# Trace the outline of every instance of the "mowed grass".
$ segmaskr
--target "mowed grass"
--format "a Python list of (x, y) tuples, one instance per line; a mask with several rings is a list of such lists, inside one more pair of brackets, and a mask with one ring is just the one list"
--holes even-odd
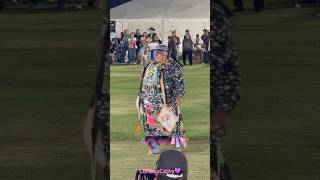
[[(137, 65), (133, 66), (119, 66), (115, 65), (111, 67), (111, 146), (111, 179), (134, 179), (135, 171), (139, 169), (154, 169), (158, 155), (151, 156), (146, 155), (147, 150), (146, 145), (140, 143), (143, 136), (135, 134), (134, 129), (136, 123), (138, 119), (135, 105), (135, 101), (139, 90), (139, 81), (141, 74), (141, 67)], [(209, 159), (210, 155), (209, 134), (210, 129), (209, 120), (210, 93), (209, 84), (209, 69), (208, 65), (195, 65), (193, 66), (184, 66), (184, 72), (186, 93), (181, 108), (183, 115), (185, 128), (187, 132), (187, 136), (190, 140), (185, 153), (187, 157), (189, 165), (189, 175), (190, 179), (199, 180), (209, 179), (210, 168)]]
[(320, 125), (320, 86), (319, 82), (320, 68), (320, 18), (316, 14), (315, 9), (307, 8), (303, 9), (281, 9), (267, 10), (261, 13), (250, 13), (246, 12), (237, 15), (237, 20), (232, 31), (235, 44), (239, 51), (241, 75), (241, 90), (242, 98), (232, 116), (231, 127), (225, 139), (225, 154), (233, 173), (234, 179), (243, 180), (279, 180), (320, 179), (320, 145), (319, 141), (320, 135), (319, 129)]
[(99, 10), (85, 10), (77, 12), (39, 12), (35, 11), (11, 13), (4, 13), (0, 15), (0, 87), (0, 123), (0, 180), (88, 180), (91, 176), (89, 157), (82, 136), (83, 123), (89, 106), (95, 78), (95, 51), (100, 28)]

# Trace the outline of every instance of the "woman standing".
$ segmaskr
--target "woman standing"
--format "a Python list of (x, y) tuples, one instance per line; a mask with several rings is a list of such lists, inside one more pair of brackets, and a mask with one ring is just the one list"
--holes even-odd
[(135, 35), (133, 31), (130, 35), (130, 38), (128, 40), (128, 64), (133, 64), (134, 59), (135, 61), (136, 55), (136, 45), (137, 39), (134, 37)]
[(168, 47), (164, 45), (157, 45), (155, 52), (155, 60), (150, 62), (144, 69), (142, 75), (138, 100), (138, 104), (141, 115), (141, 123), (144, 129), (144, 137), (141, 143), (147, 144), (150, 149), (149, 154), (155, 154), (159, 153), (159, 144), (173, 144), (178, 149), (180, 149), (180, 144), (186, 147), (185, 134), (181, 118), (174, 122), (174, 128), (171, 129), (162, 122), (162, 116), (165, 109), (179, 117), (180, 109), (179, 111), (179, 106), (185, 93), (184, 84), (184, 79), (181, 65), (175, 61), (167, 58)]

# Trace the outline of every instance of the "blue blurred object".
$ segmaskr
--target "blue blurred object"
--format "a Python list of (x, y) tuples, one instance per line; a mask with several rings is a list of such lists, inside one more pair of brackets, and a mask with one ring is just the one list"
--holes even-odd
[(152, 49), (150, 52), (150, 58), (152, 61), (155, 60), (155, 49)]
[(156, 142), (155, 141), (151, 141), (151, 149), (153, 154), (157, 154), (161, 151), (160, 150)]
[(177, 149), (181, 147), (180, 145), (180, 141), (178, 136), (176, 136), (175, 139), (175, 146)]
[(109, 5), (110, 9), (116, 7), (120, 5), (128, 2), (132, 0), (108, 0)]

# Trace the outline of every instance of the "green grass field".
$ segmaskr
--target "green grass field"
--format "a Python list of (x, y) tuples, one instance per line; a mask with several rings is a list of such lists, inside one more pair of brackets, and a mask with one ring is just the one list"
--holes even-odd
[(238, 180), (280, 180), (320, 179), (320, 148), (319, 143), (320, 133), (319, 129), (320, 125), (319, 117), (320, 113), (320, 86), (319, 81), (320, 67), (320, 17), (315, 16), (316, 12), (314, 9), (275, 9), (256, 14), (246, 12), (239, 15), (232, 31), (235, 42), (239, 51), (241, 75), (241, 90), (242, 98), (232, 116), (231, 127), (225, 141), (226, 156), (231, 166), (234, 178)]
[[(0, 17), (0, 78), (1, 82), (0, 95), (0, 180), (88, 180), (90, 176), (90, 167), (88, 155), (82, 139), (82, 129), (93, 89), (95, 76), (95, 54), (96, 42), (100, 29), (99, 12), (94, 10), (58, 12), (53, 11), (2, 13)], [(235, 180), (315, 180), (320, 179), (319, 113), (320, 91), (319, 79), (320, 19), (314, 15), (314, 9), (275, 9), (256, 14), (246, 12), (238, 16), (236, 24), (232, 30), (234, 39), (239, 51), (242, 83), (241, 88), (242, 98), (232, 116), (231, 127), (225, 140), (225, 153), (232, 170)], [(135, 110), (131, 107), (137, 92), (138, 66), (112, 66), (112, 102), (115, 106), (112, 110), (112, 168), (112, 175), (117, 180), (125, 173), (129, 175), (137, 168), (154, 167), (156, 158), (142, 156), (146, 150), (144, 146), (139, 144), (139, 138), (132, 134), (136, 116)], [(186, 153), (190, 164), (191, 175), (198, 176), (203, 169), (199, 169), (206, 166), (199, 162), (208, 162), (208, 147), (206, 147), (208, 129), (205, 125), (207, 109), (194, 107), (193, 103), (198, 103), (205, 107), (205, 94), (209, 91), (202, 85), (206, 85), (205, 68), (199, 65), (192, 67), (186, 67), (187, 93), (183, 106), (186, 121), (193, 122), (199, 121), (196, 126), (190, 123), (185, 123), (190, 139), (190, 146)], [(120, 108), (128, 108), (124, 115)], [(191, 99), (191, 94), (199, 96)], [(204, 114), (192, 114), (200, 111)], [(197, 94), (197, 90), (205, 93)]]
[(0, 79), (1, 83), (0, 94), (0, 119), (1, 123), (0, 130), (0, 180), (87, 180), (91, 177), (90, 170), (89, 157), (82, 136), (83, 123), (88, 109), (92, 92), (94, 87), (95, 71), (95, 51), (100, 24), (98, 11), (64, 12), (53, 12), (32, 13), (0, 14), (0, 21), (1, 25), (0, 32)]

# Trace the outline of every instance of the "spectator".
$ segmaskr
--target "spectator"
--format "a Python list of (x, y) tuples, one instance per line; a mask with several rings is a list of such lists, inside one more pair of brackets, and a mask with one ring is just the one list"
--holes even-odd
[(152, 38), (152, 42), (154, 42), (158, 44), (162, 44), (162, 41), (161, 41), (156, 33), (154, 33)]
[(111, 32), (110, 35), (110, 39), (113, 41), (117, 39), (119, 39), (119, 35), (115, 32)]
[(115, 50), (116, 44), (117, 46), (117, 41), (115, 40), (111, 40), (110, 38), (110, 53), (112, 54)]
[(192, 59), (193, 41), (192, 43), (191, 36), (188, 34), (187, 34), (183, 37), (185, 37), (183, 41), (183, 52), (182, 54), (183, 64), (186, 65), (186, 58), (188, 55), (189, 65), (192, 65), (193, 64)]
[(140, 46), (140, 50), (139, 48), (138, 54), (137, 63), (139, 63), (143, 65), (144, 65), (145, 61), (145, 55), (146, 43), (145, 41), (141, 41)]
[(141, 38), (141, 41), (146, 41), (148, 36), (149, 35), (145, 32), (144, 32)]
[(129, 30), (125, 29), (127, 30), (124, 30), (122, 41), (123, 41), (124, 50), (126, 54), (128, 53), (129, 55), (129, 52), (127, 52), (128, 50), (128, 41), (130, 37)]
[(120, 35), (120, 40), (122, 41), (124, 36), (124, 32), (121, 32)]
[(178, 53), (178, 47), (181, 42), (180, 41), (179, 37), (177, 36), (176, 35), (176, 30), (173, 30), (172, 33), (172, 35), (168, 37), (168, 47), (169, 51), (168, 56), (169, 57), (176, 61), (178, 61), (178, 57), (177, 59)]
[(155, 33), (155, 29), (152, 27), (149, 28), (150, 33), (147, 35), (151, 38), (152, 38), (154, 33)]
[(208, 30), (204, 29), (203, 32), (204, 33), (201, 37), (201, 38), (203, 42), (203, 60), (202, 64), (208, 64), (209, 62), (209, 45), (210, 39)]
[(123, 63), (125, 62), (125, 58), (126, 54), (125, 49), (123, 43), (123, 41), (119, 41), (121, 42), (117, 45), (116, 44), (115, 51), (115, 58), (118, 64), (119, 63)]
[(137, 41), (135, 37), (134, 36), (135, 33), (133, 31), (130, 35), (130, 38), (128, 40), (128, 64), (133, 64), (136, 57), (136, 41)]
[(137, 48), (136, 52), (137, 56), (141, 47), (140, 44), (141, 44), (141, 40), (142, 36), (139, 28), (138, 30), (137, 28), (136, 32), (135, 37), (137, 40), (136, 44)]
[(264, 7), (264, 0), (253, 0), (254, 7), (254, 11), (257, 12), (263, 11), (262, 10)]
[(186, 35), (185, 33), (184, 38), (185, 40), (187, 34), (188, 35), (191, 37), (190, 32), (187, 28), (185, 31)]
[[(259, 12), (263, 10), (262, 9), (264, 8), (264, 0), (253, 0), (254, 10), (255, 12)], [(235, 7), (235, 10), (234, 11), (238, 12), (242, 12), (244, 9), (243, 0), (234, 0), (233, 3)], [(225, 6), (224, 4), (223, 6)]]
[(200, 39), (199, 34), (196, 34), (196, 39), (194, 41), (194, 51), (195, 57), (197, 60), (197, 61), (202, 63), (203, 62), (202, 57), (202, 51), (203, 41)]
[(4, 9), (5, 7), (5, 0), (0, 0), (0, 11)]
[[(146, 66), (151, 60), (151, 49), (153, 49), (156, 47), (153, 47), (152, 43), (152, 39), (150, 37), (146, 36), (146, 39), (141, 43), (144, 45), (142, 49), (140, 51), (140, 55), (141, 59), (142, 71)], [(156, 44), (155, 42), (154, 44)]]
[(233, 3), (234, 7), (235, 5), (235, 10), (234, 11), (238, 12), (242, 12), (244, 9), (243, 0), (234, 0)]

